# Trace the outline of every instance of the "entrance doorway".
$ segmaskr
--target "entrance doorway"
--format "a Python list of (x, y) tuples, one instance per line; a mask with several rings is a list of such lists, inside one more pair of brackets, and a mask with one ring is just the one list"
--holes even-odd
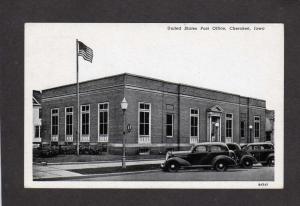
[(213, 142), (220, 142), (221, 140), (221, 130), (220, 117), (218, 116), (211, 116), (210, 133), (210, 141)]
[(219, 105), (215, 105), (207, 110), (207, 141), (210, 142), (221, 142), (221, 130), (222, 132), (221, 124), (222, 126), (221, 118), (224, 111)]

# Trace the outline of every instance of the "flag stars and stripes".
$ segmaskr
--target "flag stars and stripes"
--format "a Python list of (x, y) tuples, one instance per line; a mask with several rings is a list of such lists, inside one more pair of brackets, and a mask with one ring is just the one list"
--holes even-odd
[(93, 57), (93, 50), (80, 41), (78, 41), (78, 47), (79, 45), (78, 52), (78, 56), (82, 56), (84, 60), (88, 61), (92, 63)]

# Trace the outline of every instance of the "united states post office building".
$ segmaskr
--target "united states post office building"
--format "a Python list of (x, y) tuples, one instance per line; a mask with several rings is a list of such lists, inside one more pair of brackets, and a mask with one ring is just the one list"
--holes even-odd
[[(80, 142), (81, 146), (104, 148), (105, 153), (120, 154), (122, 150), (123, 126), (123, 114), (120, 104), (125, 96), (128, 103), (128, 107), (125, 113), (125, 125), (131, 124), (132, 128), (130, 133), (126, 132), (126, 154), (150, 153), (163, 153), (169, 150), (183, 150), (189, 148), (194, 143), (210, 141), (221, 142), (234, 142), (242, 144), (252, 142), (265, 141), (266, 104), (265, 100), (256, 99), (228, 93), (175, 83), (125, 73), (118, 75), (112, 76), (80, 83)], [(77, 107), (76, 84), (72, 84), (44, 90), (42, 92), (42, 142), (54, 145), (77, 145)]]

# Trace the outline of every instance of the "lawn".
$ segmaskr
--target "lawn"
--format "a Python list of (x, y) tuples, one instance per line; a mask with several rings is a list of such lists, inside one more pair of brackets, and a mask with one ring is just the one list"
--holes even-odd
[(95, 168), (78, 169), (68, 170), (70, 171), (86, 175), (89, 174), (100, 174), (111, 173), (128, 172), (139, 171), (152, 170), (156, 170), (160, 168), (160, 165), (158, 164), (151, 164), (149, 165), (134, 165), (128, 166), (124, 169), (121, 167), (113, 167)]

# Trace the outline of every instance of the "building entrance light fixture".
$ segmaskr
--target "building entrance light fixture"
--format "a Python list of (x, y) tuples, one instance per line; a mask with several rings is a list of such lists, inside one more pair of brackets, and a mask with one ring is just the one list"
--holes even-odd
[(125, 113), (128, 107), (128, 102), (127, 102), (125, 97), (124, 97), (121, 103), (121, 108), (123, 112), (123, 148), (122, 163), (122, 168), (126, 169), (126, 148), (125, 144), (126, 144), (125, 138), (126, 132), (125, 133), (126, 128), (125, 123)]
[(126, 111), (128, 106), (128, 102), (127, 102), (125, 97), (124, 97), (121, 103), (121, 108), (124, 113)]
[(250, 135), (249, 141), (251, 144), (252, 138), (252, 132), (253, 126), (251, 125), (249, 125)]

